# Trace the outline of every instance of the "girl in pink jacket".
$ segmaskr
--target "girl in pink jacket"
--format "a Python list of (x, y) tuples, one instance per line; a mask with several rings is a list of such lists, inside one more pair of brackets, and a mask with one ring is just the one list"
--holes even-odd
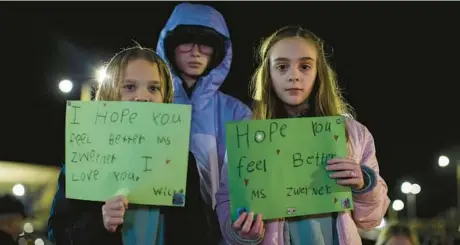
[(338, 184), (351, 187), (353, 192), (354, 210), (350, 212), (343, 212), (264, 221), (260, 214), (255, 217), (253, 213), (242, 213), (235, 222), (231, 222), (227, 172), (227, 164), (224, 165), (220, 189), (216, 195), (218, 216), (222, 232), (228, 244), (297, 245), (358, 245), (362, 244), (357, 228), (371, 229), (379, 225), (389, 205), (386, 184), (379, 174), (379, 168), (375, 153), (374, 139), (368, 129), (350, 116), (351, 109), (346, 103), (340, 93), (334, 72), (328, 63), (321, 39), (311, 32), (300, 27), (286, 27), (269, 36), (262, 44), (259, 51), (260, 63), (253, 77), (252, 84), (255, 100), (253, 107), (253, 118), (257, 120), (299, 117), (329, 116), (346, 115), (348, 158), (336, 158), (329, 161), (326, 169), (331, 172), (330, 177), (336, 179)]

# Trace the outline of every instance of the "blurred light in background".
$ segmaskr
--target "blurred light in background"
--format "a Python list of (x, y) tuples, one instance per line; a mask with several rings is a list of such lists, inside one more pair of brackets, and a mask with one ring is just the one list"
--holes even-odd
[(102, 67), (100, 67), (96, 72), (96, 80), (98, 83), (102, 83), (104, 79), (105, 79), (107, 75), (106, 74), (106, 67), (104, 66)]
[(45, 244), (43, 240), (41, 238), (37, 238), (34, 243), (36, 245), (44, 245)]
[(443, 155), (441, 155), (438, 160), (438, 164), (440, 167), (444, 167), (448, 166), (450, 161), (449, 162), (449, 158)]
[(402, 193), (407, 194), (411, 192), (412, 188), (412, 184), (409, 182), (405, 182), (401, 185), (401, 189)]
[(12, 191), (14, 195), (19, 196), (23, 196), (25, 193), (25, 187), (21, 184), (17, 184), (13, 186)]
[(68, 93), (72, 90), (73, 86), (72, 82), (69, 80), (62, 80), (59, 84), (59, 89), (64, 93)]
[(415, 195), (420, 193), (421, 191), (421, 187), (420, 185), (415, 183), (413, 184), (409, 182), (405, 182), (401, 185), (401, 189), (402, 193), (407, 194), (413, 194)]
[(420, 193), (421, 191), (421, 186), (417, 184), (412, 184), (411, 189), (411, 193), (415, 195)]
[(24, 232), (29, 233), (33, 233), (34, 229), (32, 224), (30, 223), (25, 223), (24, 226)]
[(25, 238), (21, 237), (18, 241), (18, 244), (21, 245), (26, 245), (27, 244), (27, 240)]
[(394, 200), (392, 206), (393, 210), (397, 211), (401, 211), (404, 207), (404, 205), (403, 201), (402, 201), (398, 199), (396, 200)]

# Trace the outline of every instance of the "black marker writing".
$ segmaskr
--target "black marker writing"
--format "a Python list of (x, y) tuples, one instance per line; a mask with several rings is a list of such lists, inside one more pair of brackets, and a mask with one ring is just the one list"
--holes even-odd
[(108, 122), (115, 123), (119, 122), (121, 124), (125, 121), (126, 123), (126, 120), (129, 124), (133, 124), (134, 120), (138, 115), (138, 113), (132, 112), (128, 109), (124, 109), (120, 112), (111, 112), (110, 115), (108, 111), (102, 112), (101, 113), (98, 107), (98, 110), (96, 114), (95, 123), (96, 124), (100, 123), (105, 124)]
[(166, 196), (172, 196), (176, 193), (180, 193), (180, 189), (179, 191), (166, 187), (162, 187), (160, 188), (153, 188), (153, 191), (154, 195), (159, 196), (161, 195)]
[(92, 169), (85, 172), (81, 172), (80, 174), (72, 173), (72, 178), (71, 180), (75, 182), (78, 181), (83, 181), (81, 182), (88, 181), (97, 181), (100, 173), (98, 169)]
[(93, 150), (89, 150), (91, 151), (83, 152), (71, 152), (71, 163), (88, 162), (102, 164), (112, 164), (115, 162), (116, 158), (115, 154), (102, 154)]
[(122, 181), (126, 180), (137, 181), (139, 180), (139, 177), (134, 174), (133, 172), (129, 172), (123, 171), (122, 172), (118, 171), (113, 171), (114, 176), (116, 181)]
[(252, 190), (251, 199), (251, 200), (258, 199), (265, 199), (267, 197), (264, 192), (264, 189), (258, 189), (256, 190)]
[(312, 121), (312, 131), (314, 136), (315, 136), (320, 133), (325, 132), (331, 132), (331, 123), (329, 122), (327, 122), (324, 124)]
[[(244, 139), (246, 143), (246, 147), (249, 148), (250, 146), (250, 141), (252, 140), (256, 143), (261, 143), (265, 141), (267, 137), (266, 137), (268, 134), (268, 138), (269, 142), (273, 142), (275, 134), (279, 134), (279, 136), (284, 137), (286, 137), (286, 132), (284, 131), (288, 128), (286, 124), (282, 124), (281, 126), (276, 122), (271, 122), (269, 125), (268, 133), (267, 134), (266, 130), (261, 129), (257, 129), (254, 133), (250, 132), (249, 124), (245, 124), (245, 126), (236, 125), (237, 139), (237, 145), (240, 149), (241, 145), (240, 139), (243, 138)], [(251, 139), (250, 137), (251, 134)]]
[(145, 159), (145, 163), (144, 167), (145, 165), (143, 172), (153, 171), (152, 170), (151, 168), (148, 168), (149, 159), (153, 159), (152, 158), (151, 156), (143, 156), (141, 157)]
[(129, 136), (118, 134), (110, 134), (109, 139), (109, 145), (116, 145), (124, 143), (125, 144), (141, 144), (146, 140), (144, 136), (142, 135), (137, 134), (133, 135), (127, 135)]
[[(267, 170), (266, 159), (258, 160), (256, 161), (252, 160), (248, 162), (244, 162), (245, 158), (246, 159), (248, 158), (246, 156), (242, 156), (240, 159), (240, 160), (237, 167), (238, 169), (240, 179), (241, 177), (242, 168), (246, 170), (247, 173), (251, 173), (255, 171), (260, 171), (267, 172)], [(244, 168), (242, 167), (247, 166)]]
[(73, 116), (73, 120), (69, 123), (72, 124), (79, 124), (79, 122), (77, 122), (77, 109), (81, 108), (81, 107), (73, 105), (71, 106), (74, 110)]
[(325, 186), (315, 187), (308, 187), (304, 186), (300, 187), (287, 187), (286, 189), (287, 197), (294, 196), (304, 195), (306, 196), (311, 195), (315, 196), (320, 195), (320, 196), (324, 195), (328, 195), (331, 194), (331, 186), (329, 185), (323, 185)]
[(175, 114), (171, 115), (163, 113), (157, 113), (153, 112), (153, 120), (156, 125), (161, 125), (172, 124), (181, 123), (181, 121), (180, 114)]
[[(271, 143), (273, 141), (272, 137), (278, 130), (278, 124), (277, 122), (273, 122), (271, 123), (270, 124), (270, 130), (269, 139)], [(280, 136), (285, 137), (286, 137), (286, 135), (284, 131), (287, 127), (287, 125), (286, 124), (282, 124), (280, 129), (279, 132)]]
[(240, 147), (240, 137), (244, 137), (245, 136), (246, 143), (246, 147), (249, 147), (249, 136), (248, 138), (249, 130), (249, 124), (245, 124), (245, 131), (242, 133), (240, 133), (240, 125), (236, 125), (237, 139), (237, 145), (239, 149)]
[(317, 153), (312, 155), (304, 156), (303, 157), (301, 153), (294, 153), (293, 156), (293, 167), (300, 167), (304, 165), (305, 163), (311, 165), (311, 164), (315, 164), (317, 166), (323, 165), (327, 164), (327, 161), (336, 157), (336, 153), (321, 153), (317, 152)]
[(157, 139), (157, 143), (160, 144), (170, 145), (171, 142), (169, 137), (165, 137), (163, 135), (162, 137), (158, 136)]
[(84, 133), (72, 133), (70, 139), (70, 143), (76, 143), (78, 146), (83, 145), (90, 144), (92, 143), (90, 139), (88, 134)]

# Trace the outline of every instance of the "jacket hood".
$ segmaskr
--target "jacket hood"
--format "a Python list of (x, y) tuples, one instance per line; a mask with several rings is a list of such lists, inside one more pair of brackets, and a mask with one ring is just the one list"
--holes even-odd
[[(168, 64), (171, 68), (171, 62), (167, 57), (165, 47), (165, 39), (170, 31), (173, 31), (177, 26), (182, 25), (202, 26), (212, 29), (224, 37), (225, 41), (225, 54), (221, 62), (217, 66), (204, 76), (200, 77), (193, 92), (193, 100), (200, 98), (200, 100), (215, 93), (223, 83), (229, 72), (232, 58), (232, 44), (231, 44), (229, 31), (225, 21), (221, 13), (211, 7), (206, 5), (186, 3), (182, 3), (176, 6), (161, 33), (157, 44), (156, 51)], [(182, 85), (182, 81), (178, 75), (173, 73), (175, 100), (179, 102), (188, 97)]]

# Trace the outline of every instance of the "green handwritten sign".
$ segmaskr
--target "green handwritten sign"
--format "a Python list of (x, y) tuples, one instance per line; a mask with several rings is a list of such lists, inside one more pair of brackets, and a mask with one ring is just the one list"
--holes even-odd
[(335, 117), (324, 117), (270, 120), (256, 120), (227, 123), (228, 171), (231, 213), (232, 219), (236, 220), (241, 212), (248, 211), (262, 214), (265, 219), (299, 216), (340, 211), (352, 208), (351, 188), (338, 185), (335, 180), (328, 177), (328, 173), (325, 169), (328, 160), (337, 157), (347, 157), (344, 117), (337, 116)]
[(130, 203), (151, 205), (172, 206), (185, 206), (185, 200), (186, 180), (188, 161), (189, 138), (191, 118), (191, 107), (187, 105), (138, 102), (112, 102), (100, 101), (94, 102), (68, 101), (66, 113), (66, 152), (65, 156), (66, 166), (66, 194), (68, 198), (95, 201), (105, 201), (116, 195), (123, 194), (127, 196)]

